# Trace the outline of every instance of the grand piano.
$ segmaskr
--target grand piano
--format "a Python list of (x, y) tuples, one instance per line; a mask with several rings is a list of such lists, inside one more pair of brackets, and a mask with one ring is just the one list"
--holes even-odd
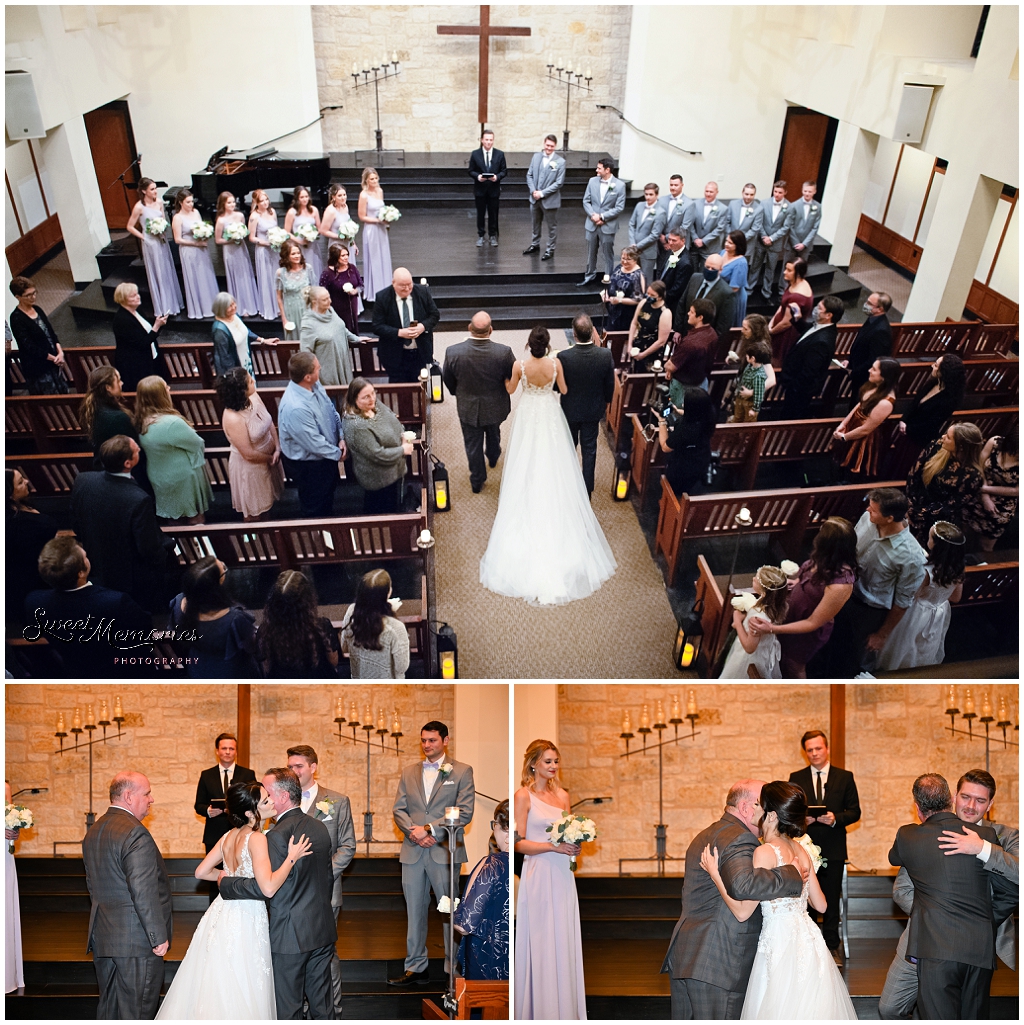
[(329, 157), (323, 154), (303, 153), (282, 153), (271, 147), (255, 151), (229, 151), (225, 147), (212, 155), (205, 170), (192, 174), (192, 188), (197, 205), (211, 211), (216, 207), (217, 197), (223, 191), (231, 192), (241, 205), (243, 198), (257, 188), (291, 190), (300, 185), (310, 188), (312, 201), (323, 210), (326, 200), (326, 191), (330, 183), (330, 170)]

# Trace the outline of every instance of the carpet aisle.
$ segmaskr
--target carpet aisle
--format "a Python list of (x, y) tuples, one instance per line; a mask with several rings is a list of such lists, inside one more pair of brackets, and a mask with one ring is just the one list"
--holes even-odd
[[(655, 565), (631, 504), (611, 501), (612, 453), (602, 438), (599, 442), (593, 507), (619, 566), (614, 576), (589, 598), (557, 607), (534, 607), (521, 600), (495, 595), (479, 584), (479, 567), (497, 510), (504, 454), (479, 494), (472, 493), (454, 397), (447, 394), (444, 402), (430, 407), (433, 452), (446, 464), (451, 479), (452, 503), (450, 511), (435, 515), (437, 616), (452, 625), (458, 636), (460, 677), (466, 679), (511, 678), (522, 679), (573, 678), (606, 679), (672, 678), (678, 675), (670, 657), (676, 627), (660, 572)], [(526, 332), (497, 331), (493, 340), (508, 344), (518, 356), (525, 351)], [(435, 356), (442, 363), (446, 346), (464, 340), (465, 334), (448, 333), (435, 335)], [(502, 425), (502, 447), (507, 448), (519, 395), (512, 397), (512, 416)], [(554, 344), (565, 347), (562, 336)]]

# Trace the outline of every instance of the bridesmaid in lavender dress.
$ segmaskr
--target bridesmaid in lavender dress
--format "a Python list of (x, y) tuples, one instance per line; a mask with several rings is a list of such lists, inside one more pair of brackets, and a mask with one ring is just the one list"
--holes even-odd
[[(320, 249), (320, 238), (319, 234), (321, 223), (319, 212), (312, 204), (308, 188), (300, 186), (295, 189), (292, 205), (287, 212), (284, 226), (292, 235), (302, 248), (312, 281), (318, 282), (323, 269), (323, 261)], [(314, 241), (308, 242), (295, 232), (304, 225), (310, 225), (315, 228), (318, 234)]]
[(189, 189), (180, 189), (175, 198), (175, 211), (172, 221), (172, 232), (180, 253), (188, 319), (212, 318), (213, 314), (213, 301), (219, 290), (208, 247), (208, 240), (194, 238), (193, 228), (202, 221), (202, 217), (194, 208), (194, 197)]
[[(5, 829), (5, 992), (10, 993), (25, 986), (23, 964), (19, 895), (15, 857), (10, 848), (18, 838), (20, 830)], [(12, 793), (10, 783), (5, 781), (5, 804), (13, 803)]]
[(263, 189), (255, 189), (252, 194), (252, 205), (249, 219), (250, 241), (255, 247), (255, 271), (257, 287), (258, 314), (265, 320), (275, 320), (278, 316), (276, 277), (279, 261), (278, 253), (271, 248), (267, 235), (269, 229), (277, 226), (277, 215), (270, 203), (269, 197)]
[(579, 853), (579, 845), (565, 843), (555, 846), (546, 830), (570, 810), (569, 794), (556, 783), (560, 758), (558, 750), (549, 740), (534, 740), (526, 751), (520, 790), (515, 793), (516, 834), (522, 838), (514, 845), (517, 852), (525, 855), (518, 898), (515, 961), (515, 1018), (523, 1020), (583, 1020), (587, 1019), (578, 899), (569, 857)]
[(224, 237), (224, 228), (230, 224), (243, 224), (245, 219), (242, 213), (237, 211), (235, 197), (229, 192), (224, 192), (219, 195), (217, 203), (217, 217), (214, 236), (216, 244), (223, 247), (222, 252), (228, 291), (234, 298), (241, 316), (254, 316), (259, 312), (256, 282), (246, 239), (236, 242)]
[[(146, 222), (158, 218), (167, 219), (164, 205), (158, 197), (157, 186), (152, 179), (142, 178), (139, 183), (140, 200), (136, 203), (126, 226), (127, 230), (142, 242), (142, 249), (153, 310), (156, 315), (176, 315), (184, 305), (165, 231), (162, 235), (153, 235), (145, 230)], [(135, 227), (141, 219), (143, 228)]]
[(364, 294), (367, 302), (372, 302), (376, 294), (391, 284), (393, 274), (387, 225), (378, 217), (384, 205), (384, 196), (377, 172), (368, 166), (362, 173), (362, 188), (358, 204), (358, 219), (365, 225), (363, 234), (364, 260), (363, 274), (365, 286)]
[(334, 242), (342, 242), (348, 246), (354, 260), (359, 254), (359, 248), (354, 241), (354, 237), (342, 236), (339, 231), (339, 226), (347, 223), (353, 224), (358, 232), (358, 225), (352, 221), (347, 204), (347, 193), (343, 185), (335, 183), (329, 187), (328, 194), (329, 203), (324, 212), (320, 226), (320, 233), (328, 240), (328, 246)]

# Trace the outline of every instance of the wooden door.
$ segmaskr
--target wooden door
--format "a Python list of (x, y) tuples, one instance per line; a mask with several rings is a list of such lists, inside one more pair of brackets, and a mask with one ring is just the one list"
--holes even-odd
[(119, 177), (134, 161), (136, 153), (127, 101), (116, 101), (84, 114), (84, 118), (108, 228), (124, 229), (137, 197), (137, 185), (141, 172), (137, 163), (126, 172), (124, 180), (128, 187), (127, 196)]
[(837, 122), (828, 116), (804, 107), (788, 107), (776, 174), (776, 180), (785, 180), (787, 184), (787, 197), (791, 202), (800, 199), (803, 181), (818, 181), (817, 199), (821, 200)]

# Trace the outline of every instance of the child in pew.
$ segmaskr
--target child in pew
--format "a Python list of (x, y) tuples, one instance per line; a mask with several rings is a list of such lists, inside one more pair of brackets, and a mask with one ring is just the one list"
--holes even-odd
[(745, 355), (745, 365), (739, 375), (734, 393), (733, 408), (732, 414), (727, 418), (727, 423), (757, 422), (766, 388), (767, 375), (766, 366), (771, 364), (771, 346), (761, 341), (755, 341), (747, 347)]
[(760, 677), (766, 679), (782, 679), (780, 667), (781, 645), (775, 634), (755, 634), (748, 629), (749, 621), (756, 616), (776, 624), (784, 622), (788, 608), (788, 579), (779, 567), (763, 566), (753, 576), (753, 587), (756, 597), (746, 594), (740, 594), (733, 598), (733, 629), (737, 632), (718, 678), (722, 679), (743, 680), (748, 679), (748, 666), (755, 665)]

